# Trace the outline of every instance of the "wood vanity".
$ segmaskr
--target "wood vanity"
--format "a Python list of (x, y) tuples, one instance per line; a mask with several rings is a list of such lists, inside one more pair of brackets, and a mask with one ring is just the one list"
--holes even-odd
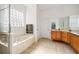
[(79, 35), (74, 34), (70, 32), (57, 30), (53, 30), (55, 31), (51, 31), (51, 39), (56, 41), (60, 41), (64, 42), (68, 44), (78, 53), (79, 53)]

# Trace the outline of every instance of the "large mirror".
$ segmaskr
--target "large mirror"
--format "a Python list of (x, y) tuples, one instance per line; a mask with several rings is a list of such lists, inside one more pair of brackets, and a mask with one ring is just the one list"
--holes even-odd
[(64, 21), (63, 25), (64, 29), (69, 29), (69, 17), (67, 16), (68, 17), (64, 17), (63, 21), (64, 19), (63, 23)]
[(75, 29), (79, 30), (78, 27), (79, 29), (79, 15), (74, 15), (76, 16), (70, 16), (69, 21), (69, 27), (72, 29), (74, 29), (77, 30)]
[(61, 21), (60, 19), (59, 21), (59, 25), (60, 27), (58, 28), (62, 29), (73, 30), (79, 30), (79, 15), (72, 15), (74, 16), (70, 16), (62, 17)]

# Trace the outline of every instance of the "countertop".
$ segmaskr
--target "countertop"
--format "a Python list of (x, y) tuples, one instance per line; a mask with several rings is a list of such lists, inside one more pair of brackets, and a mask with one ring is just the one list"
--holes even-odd
[(50, 31), (61, 31), (70, 32), (71, 33), (79, 36), (79, 31), (75, 31), (77, 30), (73, 31), (74, 30), (70, 31), (68, 30), (70, 29), (53, 29)]
[(79, 36), (79, 32), (75, 32), (71, 31), (70, 33), (72, 33)]

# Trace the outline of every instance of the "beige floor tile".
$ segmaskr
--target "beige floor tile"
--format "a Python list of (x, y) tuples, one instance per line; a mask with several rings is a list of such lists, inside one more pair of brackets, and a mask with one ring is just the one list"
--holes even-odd
[(68, 45), (64, 43), (60, 42), (52, 41), (48, 39), (41, 39), (36, 43), (35, 43), (30, 47), (23, 52), (23, 54), (28, 54), (26, 53), (31, 54), (75, 54), (75, 53), (72, 48)]

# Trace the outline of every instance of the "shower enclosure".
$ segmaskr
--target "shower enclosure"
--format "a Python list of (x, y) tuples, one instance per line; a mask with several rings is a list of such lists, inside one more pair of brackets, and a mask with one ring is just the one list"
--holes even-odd
[(9, 53), (7, 54), (12, 53), (13, 49), (12, 49), (16, 42), (20, 40), (19, 37), (20, 37), (26, 34), (26, 22), (25, 24), (26, 20), (25, 22), (26, 11), (25, 13), (26, 9), (25, 6), (21, 4), (16, 5), (18, 4), (1, 4), (0, 7), (0, 54), (3, 53)]

